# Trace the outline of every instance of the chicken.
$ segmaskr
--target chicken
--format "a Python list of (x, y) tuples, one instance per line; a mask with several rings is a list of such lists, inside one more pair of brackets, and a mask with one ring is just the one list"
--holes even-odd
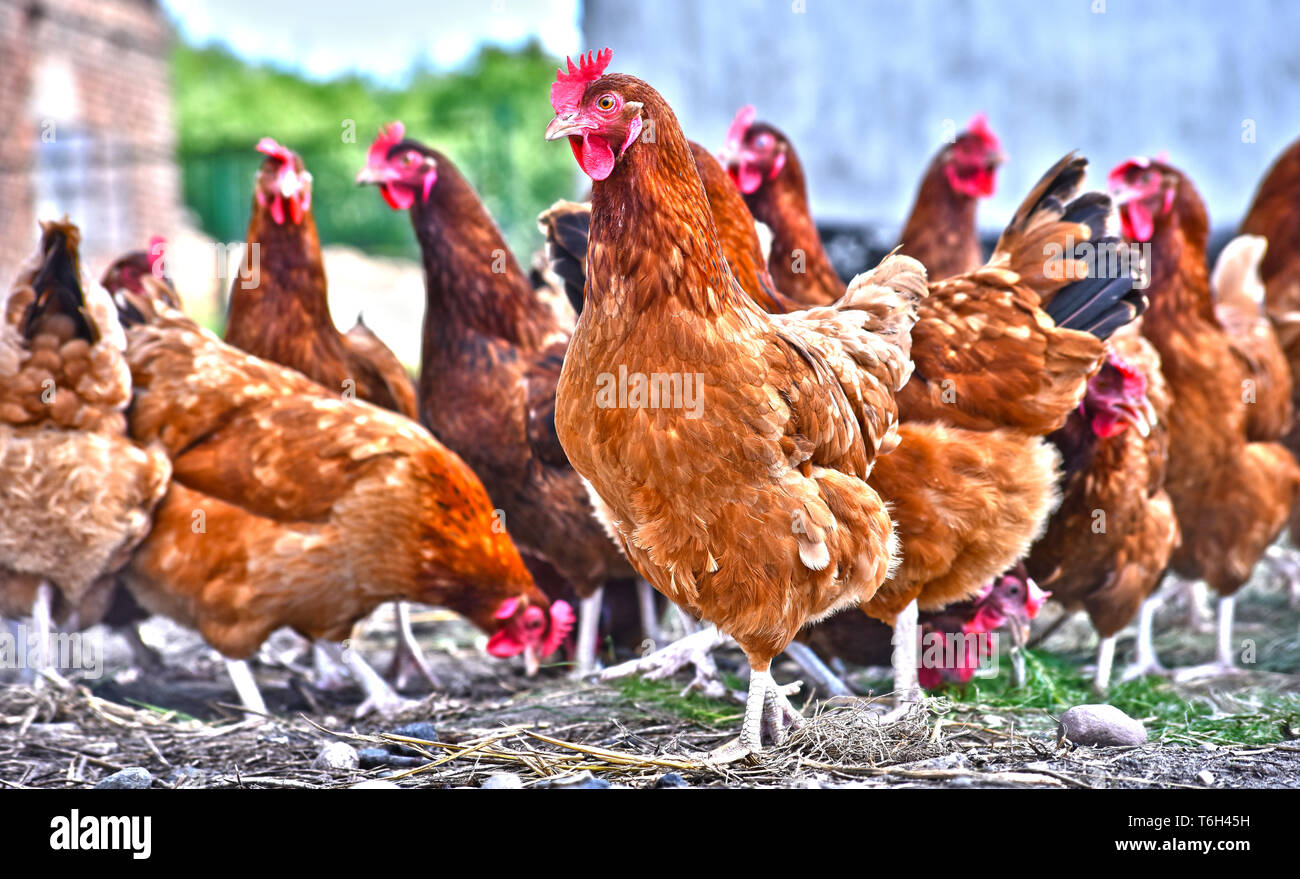
[(824, 305), (836, 301), (844, 291), (844, 284), (831, 264), (812, 219), (802, 165), (788, 137), (768, 123), (755, 121), (756, 111), (751, 105), (739, 110), (728, 131), (723, 152), (723, 161), (754, 217), (768, 227), (772, 235), (768, 266), (777, 290), (803, 305)]
[(901, 233), (901, 251), (921, 261), (927, 268), (928, 278), (939, 280), (975, 270), (984, 263), (976, 222), (977, 200), (993, 196), (997, 169), (1004, 159), (998, 138), (988, 126), (986, 118), (981, 114), (974, 117), (963, 130), (932, 159), (922, 179), (911, 211)]
[[(1258, 268), (1264, 285), (1267, 311), (1274, 324), (1294, 376), (1300, 373), (1300, 257), (1300, 212), (1296, 207), (1300, 186), (1300, 139), (1289, 146), (1275, 162), (1262, 180), (1240, 228), (1240, 234), (1262, 236), (1267, 240), (1267, 252)], [(1300, 451), (1300, 431), (1292, 427), (1287, 440), (1293, 451)], [(1300, 384), (1292, 388), (1300, 393)]]
[(576, 665), (580, 674), (593, 668), (603, 585), (610, 579), (635, 576), (633, 569), (595, 515), (587, 488), (569, 464), (554, 430), (555, 390), (569, 337), (520, 268), (474, 190), (446, 156), (406, 137), (403, 125), (397, 121), (380, 131), (357, 182), (376, 184), (390, 208), (409, 210), (424, 262), (427, 295), (419, 392), (421, 419), (441, 441), (459, 454), (478, 473), (499, 510), (500, 524), (527, 554), (535, 556), (569, 582), (582, 600)]
[[(397, 357), (360, 321), (346, 334), (340, 334), (330, 316), (326, 276), (312, 208), (312, 178), (298, 154), (266, 137), (256, 147), (265, 156), (256, 180), (247, 237), (251, 278), (242, 274), (232, 282), (225, 341), (249, 353), (297, 370), (342, 397), (357, 397), (414, 419), (419, 418), (413, 384)], [(400, 687), (406, 683), (408, 664), (436, 687), (432, 674), (413, 633), (407, 606), (397, 605), (398, 640), (392, 666)], [(322, 669), (322, 683), (337, 685), (339, 679), (318, 656), (317, 663)]]
[(1111, 337), (1106, 364), (1090, 381), (1085, 398), (1063, 427), (1049, 437), (1063, 455), (1062, 503), (1027, 558), (1027, 570), (1069, 610), (1085, 609), (1100, 637), (1094, 687), (1103, 693), (1109, 685), (1117, 634), (1142, 610), (1136, 661), (1125, 673), (1125, 679), (1158, 669), (1151, 641), (1151, 615), (1155, 606), (1145, 602), (1157, 589), (1179, 535), (1171, 501), (1164, 489), (1170, 400), (1160, 368), (1159, 356), (1134, 323)]
[[(556, 396), (556, 427), (564, 450), (604, 503), (633, 565), (665, 596), (735, 638), (750, 661), (749, 691), (739, 742), (713, 755), (723, 760), (759, 753), (764, 725), (776, 741), (800, 718), (770, 674), (770, 664), (806, 622), (872, 597), (893, 562), (897, 544), (884, 502), (865, 482), (875, 459), (898, 443), (893, 395), (909, 373), (908, 332), (925, 289), (923, 267), (907, 257), (894, 257), (856, 279), (838, 305), (793, 316), (768, 316), (741, 290), (726, 263), (692, 153), (669, 106), (654, 88), (630, 76), (603, 73), (612, 53), (606, 50), (560, 72), (550, 94), (556, 115), (546, 131), (547, 140), (568, 138), (581, 169), (594, 181), (585, 304), (568, 351)], [(655, 141), (647, 146), (637, 140), (646, 124), (654, 126)]]
[(1169, 417), (1169, 446), (1166, 486), (1183, 539), (1172, 555), (1171, 567), (1178, 576), (1203, 580), (1219, 594), (1216, 662), (1195, 671), (1223, 672), (1234, 668), (1234, 650), (1231, 638), (1235, 593), (1285, 525), (1300, 485), (1300, 469), (1277, 436), (1251, 432), (1282, 421), (1275, 416), (1254, 417), (1251, 404), (1252, 365), (1240, 352), (1240, 341), (1229, 334), (1216, 316), (1205, 259), (1209, 220), (1199, 194), (1185, 174), (1167, 163), (1140, 157), (1121, 163), (1110, 174), (1110, 185), (1120, 205), (1125, 237), (1150, 247), (1150, 308), (1143, 320), (1142, 333), (1157, 349), (1172, 401)]
[(36, 625), (34, 674), (55, 666), (50, 640), (52, 625), (81, 630), (101, 620), (113, 596), (113, 576), (148, 532), (154, 507), (164, 497), (171, 471), (167, 457), (157, 448), (138, 446), (127, 437), (125, 415), (132, 388), (123, 352), (126, 342), (108, 294), (83, 278), (79, 258), (80, 231), (67, 221), (43, 224), (39, 251), (8, 294), (0, 319), (0, 614), (12, 620), (31, 614)]
[(572, 610), (562, 602), (551, 603), (536, 587), (515, 547), (499, 527), (486, 493), (472, 470), (415, 422), (364, 401), (335, 396), (301, 374), (228, 346), (164, 303), (154, 278), (145, 277), (146, 297), (122, 289), (115, 295), (127, 332), (127, 358), (134, 383), (129, 432), (139, 442), (160, 442), (173, 461), (173, 484), (155, 514), (155, 525), (121, 576), (142, 607), (194, 628), (227, 659), (245, 707), (265, 711), (244, 661), (279, 627), (286, 626), (315, 643), (348, 668), (368, 694), (359, 711), (392, 709), (404, 703), (355, 651), (337, 649), (355, 623), (384, 601), (407, 600), (449, 607), (491, 635), (487, 650), (498, 657), (524, 653), (530, 669), (561, 644), (572, 624)]
[[(1282, 441), (1294, 455), (1300, 452), (1300, 435), (1295, 427), (1294, 377), (1286, 350), (1282, 348), (1281, 340), (1292, 331), (1285, 318), (1269, 320), (1266, 301), (1267, 292), (1260, 274), (1260, 267), (1267, 259), (1267, 240), (1257, 235), (1241, 235), (1229, 242), (1220, 254), (1211, 277), (1216, 317), (1232, 340), (1234, 350), (1247, 365), (1250, 373), (1249, 384), (1242, 391), (1253, 404), (1247, 410), (1247, 429), (1249, 438), (1282, 436)], [(1292, 606), (1300, 607), (1300, 561), (1294, 548), (1273, 544), (1266, 553), (1266, 561), (1288, 581)], [(1293, 545), (1300, 534), (1300, 503), (1291, 512), (1289, 528)], [(1200, 603), (1192, 603), (1189, 607), (1199, 611)]]

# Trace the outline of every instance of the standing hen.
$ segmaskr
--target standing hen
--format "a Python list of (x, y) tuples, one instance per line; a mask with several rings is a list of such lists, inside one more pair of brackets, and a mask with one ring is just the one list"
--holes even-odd
[(66, 221), (43, 224), (39, 251), (8, 294), (0, 319), (0, 614), (11, 619), (31, 614), (36, 624), (36, 672), (55, 663), (48, 652), (52, 624), (82, 629), (98, 622), (109, 606), (114, 588), (113, 573), (123, 566), (150, 528), (152, 511), (166, 490), (171, 468), (162, 451), (137, 446), (126, 435), (125, 411), (130, 399), (132, 381), (122, 353), (126, 343), (111, 301), (102, 289), (88, 284), (81, 271), (78, 252), (80, 236), (76, 227)]
[[(546, 130), (548, 140), (568, 138), (581, 168), (594, 181), (585, 301), (556, 392), (556, 427), (567, 455), (608, 507), (631, 561), (656, 589), (737, 639), (752, 668), (739, 746), (715, 755), (723, 759), (760, 752), (763, 725), (779, 740), (799, 717), (769, 673), (770, 663), (806, 622), (872, 597), (892, 565), (896, 538), (883, 501), (865, 482), (874, 460), (897, 443), (894, 393), (910, 372), (908, 333), (924, 290), (924, 270), (913, 260), (896, 256), (854, 282), (840, 304), (792, 318), (764, 314), (739, 287), (727, 265), (692, 154), (671, 109), (655, 89), (631, 76), (603, 73), (611, 55), (608, 49), (560, 72), (550, 94), (557, 115)], [(656, 132), (652, 143), (638, 140), (647, 124)]]
[(1138, 157), (1119, 164), (1109, 178), (1119, 204), (1126, 238), (1150, 245), (1150, 308), (1143, 320), (1142, 333), (1156, 347), (1172, 399), (1169, 417), (1169, 458), (1165, 483), (1182, 533), (1182, 543), (1173, 553), (1171, 567), (1180, 576), (1204, 580), (1219, 593), (1216, 662), (1196, 671), (1226, 672), (1234, 669), (1234, 650), (1231, 638), (1234, 596), (1285, 524), (1300, 485), (1300, 471), (1290, 453), (1277, 441), (1286, 425), (1281, 418), (1252, 412), (1263, 399), (1254, 395), (1252, 364), (1216, 316), (1205, 259), (1209, 224), (1203, 201), (1188, 177), (1165, 162)]
[(441, 441), (458, 453), (478, 474), (505, 518), (501, 523), (521, 548), (566, 579), (582, 599), (577, 655), (579, 673), (594, 667), (602, 590), (607, 580), (633, 576), (632, 568), (595, 516), (585, 484), (569, 464), (554, 430), (554, 395), (569, 335), (523, 273), (477, 194), (446, 156), (404, 136), (404, 127), (397, 121), (383, 129), (373, 143), (357, 182), (375, 184), (390, 208), (409, 210), (424, 264), (427, 295), (419, 392), (421, 419)]
[[(339, 333), (329, 313), (327, 282), (312, 207), (312, 178), (298, 154), (266, 137), (256, 147), (265, 156), (256, 178), (247, 238), (248, 264), (256, 268), (249, 279), (241, 275), (232, 282), (225, 341), (245, 351), (299, 371), (332, 392), (368, 401), (413, 419), (418, 418), (414, 388), (401, 363), (360, 321), (346, 335)], [(408, 608), (397, 604), (398, 642), (392, 663), (400, 685), (406, 673), (407, 660), (431, 683), (435, 683), (412, 631)]]

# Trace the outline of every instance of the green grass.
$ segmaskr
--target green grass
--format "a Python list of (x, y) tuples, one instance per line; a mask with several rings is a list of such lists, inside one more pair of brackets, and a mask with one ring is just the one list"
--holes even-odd
[(1027, 651), (1027, 684), (1022, 688), (1015, 687), (1006, 663), (998, 678), (972, 681), (965, 691), (949, 690), (944, 692), (957, 712), (972, 711), (1006, 713), (1022, 721), (1048, 721), (1073, 705), (1105, 701), (1144, 723), (1152, 740), (1181, 744), (1257, 745), (1284, 741), (1283, 724), (1300, 729), (1300, 694), (1273, 692), (1256, 687), (1228, 694), (1179, 692), (1171, 682), (1153, 676), (1115, 684), (1104, 700), (1092, 692), (1089, 678), (1062, 656)]
[[(678, 680), (652, 681), (635, 675), (612, 682), (624, 699), (642, 707), (653, 707), (682, 719), (713, 727), (737, 722), (741, 716), (741, 707), (733, 703), (711, 699), (694, 692), (684, 696), (679, 694), (684, 685)], [(721, 676), (727, 688), (745, 690), (744, 684), (734, 675), (724, 672)]]

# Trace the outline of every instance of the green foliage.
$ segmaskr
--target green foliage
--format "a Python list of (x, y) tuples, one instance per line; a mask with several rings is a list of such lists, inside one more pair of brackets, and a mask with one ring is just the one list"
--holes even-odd
[[(636, 675), (615, 680), (613, 684), (619, 691), (623, 698), (640, 707), (652, 707), (682, 719), (713, 727), (736, 723), (743, 715), (741, 707), (733, 703), (711, 699), (697, 693), (681, 695), (682, 683), (676, 680), (652, 680)], [(744, 691), (746, 687), (733, 675), (723, 673), (722, 681), (728, 688)]]
[[(543, 142), (542, 133), (552, 114), (547, 96), (557, 63), (533, 43), (516, 51), (485, 48), (462, 70), (448, 73), (414, 71), (406, 88), (385, 89), (356, 76), (316, 82), (266, 66), (247, 64), (224, 49), (179, 46), (172, 57), (185, 202), (195, 211), (205, 231), (223, 242), (244, 239), (254, 175), (262, 157), (253, 149), (260, 137), (269, 136), (300, 153), (314, 180), (313, 208), (323, 242), (348, 243), (379, 254), (414, 256), (418, 253), (406, 214), (389, 210), (373, 187), (355, 187), (354, 180), (379, 125), (399, 118), (409, 135), (446, 153), (477, 189), (523, 263), (541, 242), (535, 216), (558, 198), (574, 195), (574, 166), (567, 148)], [(343, 142), (347, 120), (354, 122), (355, 143)]]

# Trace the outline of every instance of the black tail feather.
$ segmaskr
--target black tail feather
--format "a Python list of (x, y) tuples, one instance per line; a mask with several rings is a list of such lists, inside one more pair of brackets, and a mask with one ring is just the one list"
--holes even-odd
[[(1044, 309), (1058, 326), (1090, 333), (1102, 339), (1142, 314), (1148, 304), (1145, 295), (1134, 286), (1137, 267), (1120, 240), (1110, 237), (1102, 237), (1085, 244), (1091, 251), (1091, 271), (1088, 277), (1070, 284), (1058, 291)], [(1105, 203), (1109, 214), (1109, 198)]]
[(563, 281), (565, 293), (576, 313), (582, 313), (586, 276), (586, 256), (590, 225), (590, 205), (561, 202), (539, 216), (539, 226), (546, 239), (546, 253), (550, 270)]

